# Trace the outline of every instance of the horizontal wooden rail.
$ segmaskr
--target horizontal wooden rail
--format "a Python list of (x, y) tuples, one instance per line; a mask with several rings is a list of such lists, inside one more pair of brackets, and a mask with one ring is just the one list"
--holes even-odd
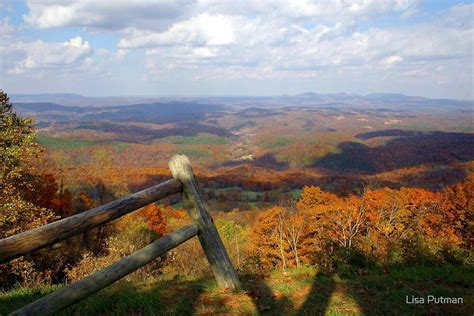
[(0, 240), (0, 263), (4, 263), (10, 260), (37, 250), (98, 226), (111, 221), (153, 202), (170, 195), (181, 192), (182, 188), (182, 183), (178, 180), (172, 179), (167, 181), (133, 194), (129, 196), (98, 207), (90, 210), (22, 233), (6, 238)]
[(194, 224), (186, 226), (156, 241), (114, 264), (81, 280), (71, 284), (32, 303), (12, 313), (11, 315), (49, 315), (81, 300), (120, 279), (148, 263), (162, 254), (197, 235), (219, 286), (224, 289), (239, 290), (241, 285), (211, 216), (204, 201), (188, 158), (183, 155), (174, 155), (169, 163), (170, 169), (174, 178), (129, 196), (90, 210), (19, 234), (0, 240), (0, 264), (19, 257), (111, 221), (167, 196), (177, 193), (182, 193), (183, 203)]
[(137, 251), (120, 261), (79, 281), (73, 283), (30, 304), (14, 312), (9, 315), (49, 315), (66, 307), (94, 293), (120, 279), (155, 259), (169, 250), (197, 235), (198, 231), (197, 225), (193, 224), (181, 228), (170, 234), (155, 241), (149, 245)]

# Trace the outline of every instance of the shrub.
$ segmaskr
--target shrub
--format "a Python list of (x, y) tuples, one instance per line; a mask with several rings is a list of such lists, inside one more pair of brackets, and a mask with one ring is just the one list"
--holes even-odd
[[(100, 270), (118, 261), (149, 244), (160, 236), (148, 226), (146, 217), (141, 210), (137, 212), (127, 215), (120, 219), (116, 225), (114, 234), (106, 240), (106, 255), (97, 255), (91, 252), (86, 252), (78, 264), (67, 269), (67, 275), (70, 280), (77, 280)], [(160, 274), (165, 258), (164, 255), (162, 258), (158, 258), (144, 267), (129, 275), (126, 278), (144, 277), (146, 275)]]

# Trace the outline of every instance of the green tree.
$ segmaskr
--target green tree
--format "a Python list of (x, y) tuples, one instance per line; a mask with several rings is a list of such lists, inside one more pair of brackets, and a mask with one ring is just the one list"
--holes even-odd
[(243, 252), (246, 241), (246, 237), (247, 233), (243, 227), (237, 223), (231, 220), (221, 219), (216, 220), (216, 225), (220, 235), (225, 245), (229, 252), (229, 255), (234, 263), (234, 265), (237, 269), (241, 269), (244, 260), (243, 256)]
[[(36, 173), (36, 162), (41, 154), (41, 149), (36, 142), (36, 135), (33, 129), (33, 120), (29, 118), (25, 119), (12, 112), (12, 106), (6, 93), (0, 89), (0, 162), (0, 218), (0, 239), (23, 231), (46, 224), (54, 219), (54, 215), (52, 211), (34, 204), (31, 199), (41, 193), (42, 176)], [(0, 284), (6, 284), (32, 275), (32, 263), (21, 258), (4, 265), (0, 265)]]

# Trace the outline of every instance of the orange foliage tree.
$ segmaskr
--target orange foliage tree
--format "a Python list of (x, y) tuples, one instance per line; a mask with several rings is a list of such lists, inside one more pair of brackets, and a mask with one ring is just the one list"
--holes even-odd
[(471, 250), (473, 221), (472, 216), (473, 182), (466, 182), (449, 188), (442, 192), (431, 192), (423, 189), (413, 188), (365, 190), (360, 196), (351, 195), (344, 198), (323, 191), (318, 187), (310, 186), (304, 187), (303, 192), (295, 207), (274, 207), (262, 213), (251, 230), (249, 251), (263, 267), (270, 268), (297, 266), (302, 262), (325, 265), (327, 260), (339, 260), (343, 256), (358, 253), (362, 254), (368, 259), (386, 263), (413, 260), (450, 260), (454, 258), (452, 254)]
[(258, 268), (268, 269), (280, 267), (284, 270), (287, 266), (287, 258), (288, 248), (285, 246), (281, 230), (281, 224), (279, 223), (279, 219), (284, 210), (280, 207), (274, 207), (264, 212), (259, 216), (250, 233), (249, 240), (249, 248), (248, 246), (249, 257), (254, 259)]
[(257, 220), (250, 233), (248, 250), (249, 256), (255, 260), (257, 265), (264, 269), (281, 267), (283, 269), (290, 267), (297, 267), (306, 261), (307, 250), (302, 246), (308, 232), (308, 225), (305, 217), (295, 205), (285, 205), (272, 208), (262, 213)]
[(167, 221), (165, 217), (162, 213), (160, 207), (153, 203), (148, 205), (143, 208), (143, 215), (145, 216), (148, 227), (160, 237), (164, 235), (167, 231)]
[(367, 214), (365, 205), (362, 199), (352, 195), (344, 199), (340, 198), (333, 194), (324, 192), (318, 187), (305, 187), (297, 205), (307, 217), (311, 223), (313, 231), (324, 235), (345, 248), (349, 248), (353, 247), (355, 238), (359, 236), (366, 227), (367, 223)]

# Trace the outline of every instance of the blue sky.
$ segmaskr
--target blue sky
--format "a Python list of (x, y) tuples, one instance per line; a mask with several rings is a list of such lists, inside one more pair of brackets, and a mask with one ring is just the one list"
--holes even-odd
[(151, 1), (102, 1), (82, 0), (26, 1), (0, 0), (0, 87), (10, 93), (47, 93), (66, 92), (97, 96), (126, 95), (185, 96), (198, 95), (277, 95), (309, 92), (332, 93), (343, 92), (363, 94), (379, 92), (392, 92), (440, 98), (473, 99), (473, 91), (473, 2), (400, 0), (360, 1), (237, 1), (217, 2), (181, 0), (175, 2)]

